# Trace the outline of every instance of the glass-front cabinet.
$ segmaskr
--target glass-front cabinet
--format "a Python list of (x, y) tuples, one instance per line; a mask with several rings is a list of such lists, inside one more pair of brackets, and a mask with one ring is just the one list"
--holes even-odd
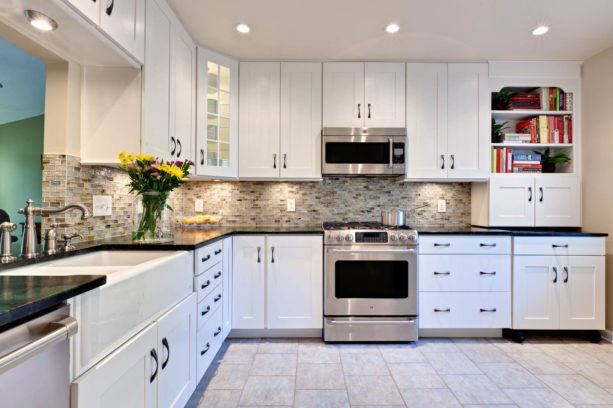
[(236, 178), (238, 174), (238, 61), (205, 49), (198, 48), (198, 92), (197, 115), (197, 141), (196, 174), (200, 176), (215, 178)]

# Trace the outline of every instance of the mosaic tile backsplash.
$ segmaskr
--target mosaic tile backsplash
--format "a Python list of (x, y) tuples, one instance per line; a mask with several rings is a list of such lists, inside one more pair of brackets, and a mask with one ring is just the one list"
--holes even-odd
[[(411, 225), (464, 225), (470, 223), (470, 183), (402, 183), (386, 178), (358, 178), (327, 178), (320, 182), (259, 182), (249, 181), (233, 182), (189, 181), (172, 194), (169, 203), (175, 210), (175, 216), (195, 215), (195, 199), (204, 199), (204, 212), (223, 216), (222, 225), (318, 225), (325, 221), (379, 221), (380, 211), (386, 209), (411, 209), (427, 204), (429, 206), (418, 210), (408, 218)], [(46, 205), (57, 207), (72, 203), (84, 203), (91, 211), (93, 194), (111, 195), (113, 199), (113, 216), (93, 217), (84, 221), (79, 220), (78, 212), (71, 212), (64, 216), (50, 217), (43, 220), (43, 232), (51, 222), (74, 222), (76, 226), (65, 231), (80, 233), (86, 241), (128, 234), (131, 230), (134, 198), (129, 193), (127, 176), (118, 170), (99, 166), (82, 166), (78, 157), (62, 155), (44, 155), (43, 160), (43, 200)], [(444, 213), (437, 213), (436, 203), (437, 199), (446, 199), (448, 210)], [(296, 200), (296, 212), (286, 212), (288, 197)]]

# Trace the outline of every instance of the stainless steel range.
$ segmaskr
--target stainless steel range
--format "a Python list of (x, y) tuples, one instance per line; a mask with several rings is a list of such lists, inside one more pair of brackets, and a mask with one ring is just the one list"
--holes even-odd
[(377, 223), (324, 223), (325, 236), (324, 241), (324, 340), (330, 342), (408, 341), (417, 340), (418, 293), (417, 288), (417, 232), (406, 227), (387, 227)]

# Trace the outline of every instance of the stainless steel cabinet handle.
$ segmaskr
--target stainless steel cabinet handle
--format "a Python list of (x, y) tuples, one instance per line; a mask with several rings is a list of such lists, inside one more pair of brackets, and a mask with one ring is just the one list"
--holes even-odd
[(389, 149), (389, 161), (388, 166), (389, 168), (393, 168), (393, 139), (391, 138), (388, 139)]
[(162, 341), (163, 348), (164, 347), (165, 347), (167, 351), (167, 356), (166, 360), (162, 363), (162, 370), (164, 370), (168, 363), (170, 358), (170, 349), (168, 341), (166, 337), (164, 337)]
[(449, 271), (445, 272), (438, 272), (436, 271), (432, 273), (435, 275), (450, 275), (450, 272)]
[(152, 383), (155, 379), (157, 375), (158, 371), (158, 357), (155, 348), (152, 348), (150, 352), (151, 357), (154, 359), (155, 364), (155, 368), (154, 372), (150, 378), (150, 383)]
[(552, 244), (552, 248), (568, 248), (569, 246), (568, 244), (560, 245), (556, 244)]
[(78, 327), (77, 320), (72, 317), (66, 317), (56, 322), (50, 323), (49, 326), (54, 328), (52, 331), (33, 341), (7, 354), (0, 357), (0, 374), (16, 365), (20, 364), (23, 360), (39, 353), (52, 346), (64, 341), (76, 333)]
[(201, 316), (205, 316), (206, 314), (210, 312), (210, 305), (207, 305), (207, 308), (205, 310), (201, 311)]
[(554, 277), (553, 283), (557, 283), (558, 276), (558, 272), (556, 267), (553, 267)]
[(287, 154), (284, 153), (283, 156), (283, 168), (286, 169), (287, 167)]
[(455, 155), (451, 154), (453, 155), (450, 155), (451, 162), (450, 169), (452, 169), (452, 171), (455, 167)]
[(496, 308), (488, 309), (486, 309), (480, 308), (480, 312), (496, 312)]
[(480, 271), (480, 275), (488, 275), (492, 276), (496, 275), (496, 272), (495, 271), (491, 272)]
[(202, 356), (207, 352), (209, 351), (210, 347), (210, 343), (207, 342), (204, 350), (201, 351), (200, 354)]
[(366, 117), (371, 118), (371, 104), (369, 103), (367, 104), (368, 110), (368, 116)]
[(533, 187), (528, 187), (528, 191), (529, 195), (528, 198), (528, 202), (532, 202), (533, 197), (532, 188)]
[(565, 277), (563, 282), (566, 283), (567, 283), (569, 278), (569, 274), (568, 267), (564, 267), (563, 269), (565, 273)]
[(275, 154), (277, 153), (273, 154), (273, 168), (276, 169), (277, 167), (277, 154)]
[(490, 244), (480, 243), (480, 247), (496, 247), (497, 245), (496, 243)]
[(334, 249), (328, 248), (327, 251), (329, 253), (382, 253), (390, 254), (388, 253), (413, 253), (417, 252), (416, 249), (382, 249), (362, 250), (340, 249)]
[(109, 16), (111, 16), (114, 6), (114, 0), (109, 0), (108, 2), (107, 0), (106, 14)]
[(218, 279), (220, 276), (221, 278), (222, 272), (220, 271), (214, 275), (214, 279)]
[(259, 245), (257, 248), (257, 263), (261, 263), (260, 252), (261, 252), (261, 248)]
[(539, 187), (539, 202), (543, 202), (544, 196), (543, 188), (541, 187)]
[(273, 245), (271, 248), (271, 263), (275, 263), (275, 259), (274, 256), (275, 252), (275, 248)]
[(445, 244), (438, 243), (434, 243), (434, 247), (450, 247), (450, 243), (443, 243)]
[(361, 118), (361, 105), (359, 102), (357, 105), (357, 118)]
[(214, 298), (214, 302), (218, 302), (222, 297), (222, 296), (223, 295), (219, 294)]
[(450, 308), (444, 309), (439, 309), (435, 308), (434, 311), (435, 312), (450, 312), (451, 310)]
[(439, 156), (441, 157), (441, 169), (445, 169), (445, 156), (443, 155)]

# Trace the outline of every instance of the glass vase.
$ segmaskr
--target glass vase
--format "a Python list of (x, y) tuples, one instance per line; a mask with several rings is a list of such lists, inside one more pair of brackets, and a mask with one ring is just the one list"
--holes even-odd
[(156, 243), (172, 241), (174, 237), (173, 234), (171, 210), (167, 204), (168, 195), (155, 191), (146, 191), (138, 194), (134, 206), (134, 225), (132, 233), (132, 240), (139, 243)]

